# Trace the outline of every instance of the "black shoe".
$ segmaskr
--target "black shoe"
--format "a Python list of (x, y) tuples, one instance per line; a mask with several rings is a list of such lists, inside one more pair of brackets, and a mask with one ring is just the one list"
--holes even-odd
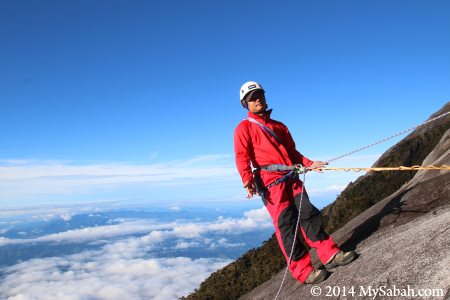
[(321, 282), (327, 278), (328, 272), (325, 270), (313, 270), (308, 276), (305, 281), (305, 284), (315, 284)]
[(330, 270), (338, 266), (343, 266), (348, 264), (353, 261), (356, 257), (356, 253), (353, 251), (346, 252), (340, 251), (336, 253), (334, 257), (326, 264), (325, 265), (326, 270)]

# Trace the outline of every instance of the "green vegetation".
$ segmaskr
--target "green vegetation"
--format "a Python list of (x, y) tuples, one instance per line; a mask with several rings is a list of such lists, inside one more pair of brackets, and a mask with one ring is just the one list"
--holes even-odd
[[(200, 287), (187, 297), (181, 298), (190, 300), (199, 299), (205, 300), (210, 299), (236, 299), (252, 290), (276, 274), (285, 267), (286, 263), (278, 246), (274, 235), (258, 249), (252, 249), (234, 262), (213, 274), (202, 283)], [(334, 202), (322, 210), (323, 218), (326, 230), (331, 233), (344, 226), (347, 222), (379, 201), (393, 193), (414, 176), (415, 172), (396, 171), (398, 172), (374, 172), (360, 177), (354, 183), (350, 183)], [(450, 115), (416, 130), (386, 152), (375, 165), (376, 167), (421, 165), (426, 156), (432, 151), (450, 125)], [(450, 102), (434, 115), (436, 116), (450, 110)]]
[(236, 299), (240, 296), (266, 281), (277, 273), (284, 267), (286, 263), (276, 240), (275, 234), (270, 239), (263, 243), (261, 247), (249, 251), (234, 262), (210, 275), (201, 285), (199, 289), (195, 290), (192, 294), (187, 297), (181, 299), (200, 299), (204, 300), (211, 299), (223, 300)]

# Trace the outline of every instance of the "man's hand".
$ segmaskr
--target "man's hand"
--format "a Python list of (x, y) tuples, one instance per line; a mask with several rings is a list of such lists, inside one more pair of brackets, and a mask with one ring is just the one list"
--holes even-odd
[(322, 173), (323, 173), (322, 168), (326, 165), (328, 165), (328, 163), (320, 161), (316, 161), (308, 168), (310, 169), (317, 172)]
[(247, 192), (247, 199), (249, 199), (253, 197), (256, 193), (256, 189), (255, 185), (253, 181), (248, 181), (244, 186)]

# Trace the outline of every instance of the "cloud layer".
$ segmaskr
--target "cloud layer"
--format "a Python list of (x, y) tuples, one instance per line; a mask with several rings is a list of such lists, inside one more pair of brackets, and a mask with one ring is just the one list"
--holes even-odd
[(163, 163), (141, 165), (112, 163), (108, 164), (73, 164), (65, 162), (26, 160), (0, 161), (0, 199), (6, 200), (44, 195), (65, 195), (89, 193), (116, 190), (125, 186), (160, 187), (177, 187), (195, 184), (222, 183), (227, 180), (239, 182), (231, 155), (206, 155), (208, 156), (195, 157), (186, 161), (174, 161)]
[[(221, 217), (214, 221), (200, 223), (196, 222), (178, 221), (160, 223), (150, 220), (121, 220), (116, 224), (70, 230), (29, 239), (25, 238), (9, 239), (0, 237), (0, 246), (27, 244), (64, 243), (99, 243), (99, 250), (91, 250), (65, 256), (32, 259), (3, 269), (0, 285), (0, 297), (8, 299), (81, 299), (174, 299), (187, 294), (195, 288), (212, 272), (230, 262), (227, 258), (203, 258), (175, 257), (167, 258), (149, 257), (162, 243), (167, 242), (173, 251), (182, 251), (199, 247), (216, 251), (225, 247), (241, 247), (243, 243), (227, 240), (226, 234), (239, 234), (272, 227), (270, 217), (264, 208), (247, 211), (242, 218)], [(130, 184), (140, 184), (158, 187), (165, 185), (174, 187), (180, 184), (202, 183), (214, 188), (214, 181), (218, 186), (227, 180), (236, 180), (237, 175), (229, 156), (209, 156), (196, 158), (186, 162), (175, 162), (171, 164), (138, 166), (113, 164), (109, 165), (79, 165), (22, 161), (3, 162), (0, 167), (0, 197), (17, 197), (21, 195), (77, 194), (82, 190), (92, 193), (109, 186), (116, 188)], [(307, 176), (306, 187), (313, 200), (339, 193), (347, 183), (361, 175), (348, 173), (318, 174), (312, 172)], [(59, 218), (69, 222), (78, 211), (58, 208), (46, 213), (40, 212), (40, 218)], [(352, 161), (355, 166), (366, 166), (378, 158), (373, 156)], [(3, 214), (4, 218), (11, 214), (22, 215), (23, 211), (14, 209)], [(181, 210), (178, 205), (169, 205), (172, 211)]]
[(4, 277), (0, 286), (0, 294), (8, 300), (71, 300), (94, 299), (122, 300), (155, 299), (163, 300), (170, 299), (176, 299), (191, 292), (197, 286), (212, 272), (230, 263), (229, 259), (202, 258), (198, 259), (192, 259), (184, 257), (152, 259), (144, 259), (136, 256), (130, 257), (121, 257), (119, 253), (112, 253), (108, 251), (89, 251), (65, 257), (57, 257), (41, 259), (35, 259), (10, 267), (5, 271), (9, 274)]
[(243, 217), (239, 218), (220, 217), (214, 221), (197, 223), (189, 221), (178, 221), (159, 223), (152, 220), (131, 220), (123, 219), (121, 223), (117, 224), (71, 230), (29, 239), (0, 239), (0, 246), (24, 244), (67, 243), (103, 243), (99, 250), (88, 250), (75, 254), (63, 256), (31, 259), (0, 270), (4, 274), (0, 283), (0, 298), (14, 300), (32, 299), (41, 300), (60, 299), (64, 300), (99, 299), (176, 299), (191, 292), (211, 273), (231, 262), (229, 258), (202, 258), (178, 257), (160, 258), (151, 256), (162, 251), (161, 245), (171, 245), (173, 251), (200, 247), (209, 249), (214, 253), (228, 247), (243, 247), (243, 243), (230, 242), (225, 236), (238, 234), (272, 227), (270, 218), (264, 207), (245, 212)]
[(22, 239), (11, 239), (0, 237), (0, 246), (12, 244), (40, 243), (47, 242), (59, 242), (82, 243), (99, 240), (131, 235), (143, 234), (143, 236), (135, 239), (147, 244), (174, 238), (198, 238), (209, 233), (216, 233), (237, 234), (271, 227), (271, 219), (265, 208), (251, 210), (244, 213), (245, 218), (229, 218), (219, 217), (215, 222), (169, 222), (163, 223), (152, 220), (125, 220), (118, 224), (90, 227), (65, 231), (46, 235), (34, 238)]
[[(18, 200), (36, 203), (35, 199), (60, 202), (65, 199), (77, 201), (84, 196), (90, 201), (96, 201), (104, 199), (150, 199), (150, 201), (183, 200), (190, 196), (192, 202), (196, 199), (211, 199), (223, 197), (230, 199), (243, 199), (246, 194), (242, 191), (240, 179), (237, 173), (232, 155), (207, 155), (193, 158), (189, 160), (150, 164), (123, 164), (119, 163), (101, 164), (79, 164), (64, 162), (29, 160), (18, 160), (0, 161), (0, 204), (15, 204)], [(358, 173), (328, 172), (321, 174), (310, 172), (307, 176), (306, 184), (308, 192), (313, 196), (317, 196), (330, 201), (351, 181), (362, 175)], [(377, 159), (378, 155), (357, 156), (350, 159), (345, 158), (332, 165), (337, 166), (355, 167), (369, 166)]]

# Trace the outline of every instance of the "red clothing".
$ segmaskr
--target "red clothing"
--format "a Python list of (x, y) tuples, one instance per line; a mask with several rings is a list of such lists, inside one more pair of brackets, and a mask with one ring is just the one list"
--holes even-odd
[[(256, 124), (245, 119), (238, 125), (235, 131), (234, 138), (235, 155), (237, 168), (244, 184), (253, 179), (250, 164), (255, 168), (266, 165), (275, 164), (292, 165), (297, 164), (301, 164), (309, 168), (313, 162), (304, 156), (296, 150), (294, 141), (287, 127), (282, 123), (274, 120), (270, 118), (270, 112), (263, 116), (260, 116), (249, 112), (247, 116), (256, 120), (271, 129), (278, 136), (282, 143), (278, 143), (274, 137), (264, 131)], [(279, 173), (278, 176), (279, 177), (284, 173)], [(266, 185), (267, 181), (263, 179)]]
[[(303, 283), (313, 269), (309, 254), (304, 244), (316, 249), (319, 258), (324, 264), (340, 250), (331, 237), (324, 232), (322, 226), (320, 211), (311, 204), (302, 183), (299, 178), (291, 179), (273, 186), (262, 195), (262, 199), (273, 221), (278, 242), (287, 261), (289, 260), (291, 248), (293, 250), (291, 260), (288, 267), (294, 277)], [(266, 126), (275, 133), (281, 143), (271, 134), (256, 124), (248, 120), (243, 120), (236, 128), (234, 138), (236, 164), (244, 185), (249, 181), (253, 180), (251, 165), (255, 168), (272, 164), (292, 165), (301, 164), (308, 167), (314, 163), (296, 150), (295, 144), (287, 127), (283, 123), (270, 119), (270, 111), (262, 117), (249, 112), (248, 116)], [(285, 175), (288, 172), (270, 172), (262, 170), (254, 175), (260, 177), (264, 187)], [(294, 234), (300, 210), (300, 229), (296, 237)]]

